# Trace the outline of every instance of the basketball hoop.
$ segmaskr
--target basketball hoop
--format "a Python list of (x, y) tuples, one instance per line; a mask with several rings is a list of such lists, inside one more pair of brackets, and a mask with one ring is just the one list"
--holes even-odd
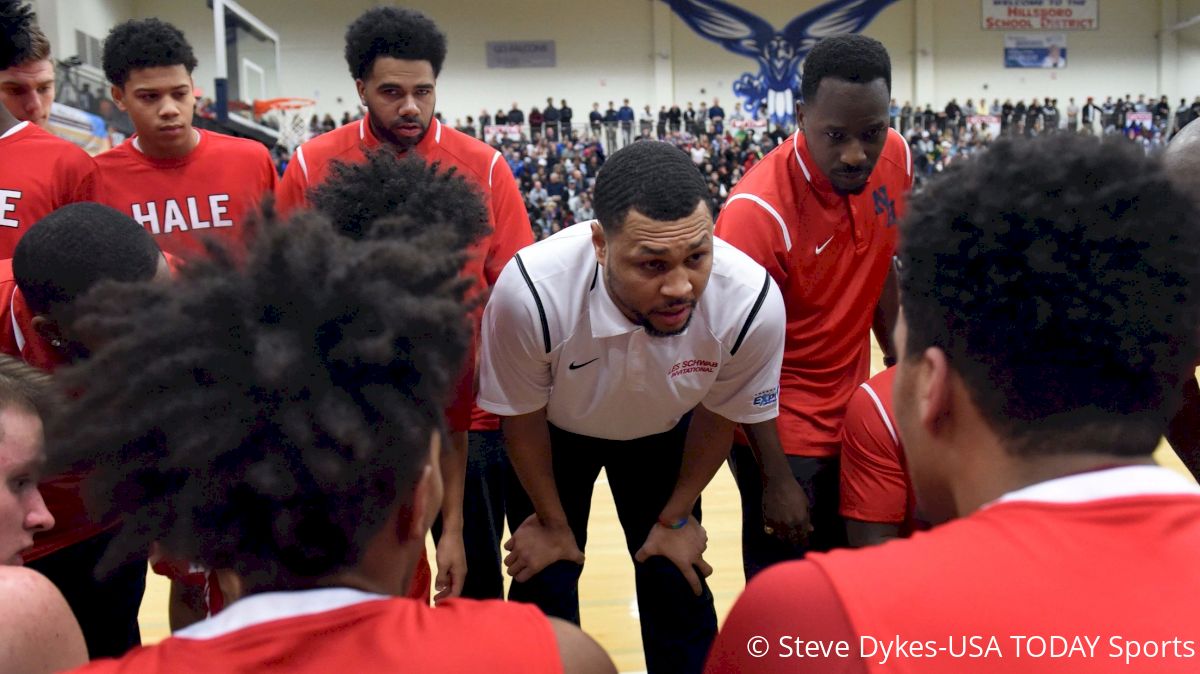
[(304, 98), (286, 97), (263, 100), (254, 100), (253, 105), (253, 112), (255, 119), (260, 119), (272, 117), (278, 122), (278, 129), (279, 133), (278, 144), (283, 146), (289, 154), (298, 146), (308, 139), (308, 125), (304, 118), (304, 111), (316, 105), (316, 100)]

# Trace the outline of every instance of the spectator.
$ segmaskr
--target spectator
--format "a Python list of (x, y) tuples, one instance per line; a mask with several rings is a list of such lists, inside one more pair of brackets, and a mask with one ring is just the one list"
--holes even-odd
[(708, 119), (712, 122), (713, 133), (719, 136), (723, 134), (723, 126), (726, 115), (717, 98), (714, 97), (712, 106), (708, 111)]
[(544, 134), (544, 117), (541, 111), (536, 107), (532, 107), (528, 116), (530, 132), (530, 137), (536, 139), (540, 137)]
[(507, 123), (511, 125), (521, 125), (525, 123), (525, 115), (519, 108), (517, 102), (514, 101), (510, 110), (507, 114)]
[(599, 111), (599, 102), (593, 103), (591, 112), (589, 114), (589, 123), (593, 138), (597, 139), (601, 139), (601, 126), (604, 121), (605, 115)]
[(560, 102), (560, 112), (561, 136), (564, 138), (570, 138), (572, 134), (572, 129), (573, 111), (566, 102), (564, 98)]
[(632, 141), (632, 130), (635, 117), (634, 111), (630, 105), (629, 99), (624, 99), (623, 104), (617, 114), (617, 118), (620, 122), (622, 146), (629, 145)]

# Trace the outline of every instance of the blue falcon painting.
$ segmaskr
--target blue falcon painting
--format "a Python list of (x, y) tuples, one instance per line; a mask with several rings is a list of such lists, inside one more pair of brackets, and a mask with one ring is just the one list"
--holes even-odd
[(743, 73), (732, 87), (746, 116), (758, 118), (761, 106), (765, 103), (768, 119), (774, 124), (789, 125), (794, 122), (794, 102), (800, 89), (801, 77), (800, 65), (807, 54), (820, 39), (833, 35), (861, 32), (884, 8), (898, 0), (832, 0), (800, 15), (778, 32), (764, 19), (730, 3), (719, 0), (663, 0), (695, 32), (732, 52), (759, 61), (759, 73)]

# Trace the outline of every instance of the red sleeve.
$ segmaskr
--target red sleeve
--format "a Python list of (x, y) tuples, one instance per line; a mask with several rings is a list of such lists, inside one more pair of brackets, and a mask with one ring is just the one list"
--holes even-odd
[(906, 520), (908, 497), (908, 483), (897, 444), (883, 414), (868, 391), (860, 386), (855, 391), (848, 404), (843, 426), (843, 437), (841, 461), (840, 511), (843, 516), (860, 521), (899, 524)]
[[(705, 670), (705, 674), (775, 674), (789, 672), (812, 674), (868, 674), (866, 664), (859, 654), (858, 638), (830, 581), (821, 569), (810, 562), (791, 562), (774, 566), (755, 577), (735, 603), (711, 649)], [(826, 648), (825, 653), (810, 650), (814, 646)]]
[(472, 337), (471, 344), (459, 375), (450, 405), (445, 410), (446, 421), (450, 432), (466, 432), (470, 429), (474, 404), (476, 395), (476, 382), (475, 357), (478, 341), (477, 332)]
[(489, 287), (493, 285), (504, 267), (519, 250), (533, 243), (533, 235), (527, 212), (507, 162), (500, 158), (491, 168), (492, 191), (489, 205), (494, 227), (484, 265), (485, 278)]
[(98, 177), (98, 169), (94, 161), (91, 157), (86, 156), (81, 160), (80, 173), (77, 177), (69, 203), (94, 201), (96, 193)]
[(786, 287), (788, 264), (788, 252), (779, 223), (760, 206), (748, 199), (734, 199), (728, 201), (718, 217), (715, 229), (715, 235), (747, 254), (766, 269), (780, 288)]
[(307, 206), (306, 192), (307, 188), (307, 178), (303, 169), (300, 157), (302, 156), (299, 149), (293, 155), (282, 177), (275, 186), (276, 212), (281, 216), (285, 217), (293, 211)]

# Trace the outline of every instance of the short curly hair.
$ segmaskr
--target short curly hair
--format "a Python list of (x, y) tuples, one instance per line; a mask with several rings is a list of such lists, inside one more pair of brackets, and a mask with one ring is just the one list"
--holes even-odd
[(839, 79), (855, 83), (867, 84), (883, 78), (889, 93), (892, 87), (892, 68), (889, 54), (883, 44), (877, 40), (861, 34), (847, 34), (825, 38), (817, 43), (805, 58), (802, 69), (801, 98), (806, 103), (814, 103), (821, 81), (826, 78)]
[(112, 84), (120, 88), (124, 87), (130, 75), (134, 70), (157, 67), (182, 65), (190, 75), (198, 64), (192, 48), (181, 31), (173, 25), (155, 18), (129, 20), (117, 25), (109, 33), (104, 42), (102, 59), (104, 74)]
[(33, 60), (38, 47), (38, 37), (45, 38), (36, 24), (35, 14), (31, 6), (23, 0), (0, 0), (0, 71)]
[(916, 358), (928, 347), (939, 347), (966, 384), (983, 416), (1016, 454), (1086, 451), (1128, 456), (1152, 453), (1179, 399), (1180, 383), (1200, 352), (1200, 218), (1192, 201), (1171, 185), (1159, 162), (1124, 140), (1103, 142), (1070, 136), (1051, 136), (1035, 140), (1003, 140), (976, 158), (953, 167), (914, 197), (902, 226), (899, 251), (901, 300), (907, 331), (905, 358)]
[(444, 170), (439, 162), (428, 164), (418, 156), (399, 157), (387, 148), (368, 153), (364, 162), (335, 162), (327, 179), (308, 193), (309, 203), (329, 219), (340, 233), (353, 239), (374, 238), (402, 238), (423, 246), (428, 239), (450, 238), (431, 244), (440, 247), (462, 248), (489, 232), (488, 213), (480, 190), (460, 175), (454, 166)]
[(671, 144), (659, 141), (643, 140), (624, 147), (613, 154), (598, 172), (594, 188), (593, 204), (596, 217), (606, 232), (614, 233), (619, 231), (631, 209), (653, 220), (670, 221), (681, 219), (693, 213), (702, 201), (712, 210), (708, 186), (702, 174), (684, 151)]
[(14, 251), (12, 263), (13, 275), (28, 305), (35, 313), (51, 315), (60, 320), (67, 318), (61, 314), (92, 287), (105, 280), (129, 282), (147, 280), (154, 277), (163, 255), (151, 234), (126, 214), (98, 203), (80, 202), (61, 207), (35, 223), (20, 239)]
[(389, 57), (401, 60), (428, 61), (432, 67), (435, 78), (439, 76), (447, 53), (446, 37), (432, 20), (424, 14), (412, 9), (385, 6), (369, 9), (349, 25), (345, 37), (345, 56), (351, 75), (357, 80), (365, 80), (371, 72), (376, 60), (381, 57)]
[(326, 218), (304, 211), (283, 226), (268, 211), (246, 254), (236, 254), (215, 241), (205, 242), (210, 255), (190, 261), (171, 284), (129, 284), (102, 288), (81, 300), (88, 310), (79, 323), (106, 344), (84, 363), (61, 374), (63, 390), (79, 392), (49, 426), (47, 447), (54, 466), (93, 470), (83, 492), (95, 522), (123, 516), (125, 524), (103, 563), (107, 569), (158, 542), (170, 556), (237, 571), (252, 587), (304, 588), (358, 563), (367, 543), (394, 509), (411, 503), (413, 489), (428, 458), (431, 434), (442, 431), (442, 411), (470, 342), (460, 250), (419, 247), (399, 240), (355, 241), (337, 234)]

